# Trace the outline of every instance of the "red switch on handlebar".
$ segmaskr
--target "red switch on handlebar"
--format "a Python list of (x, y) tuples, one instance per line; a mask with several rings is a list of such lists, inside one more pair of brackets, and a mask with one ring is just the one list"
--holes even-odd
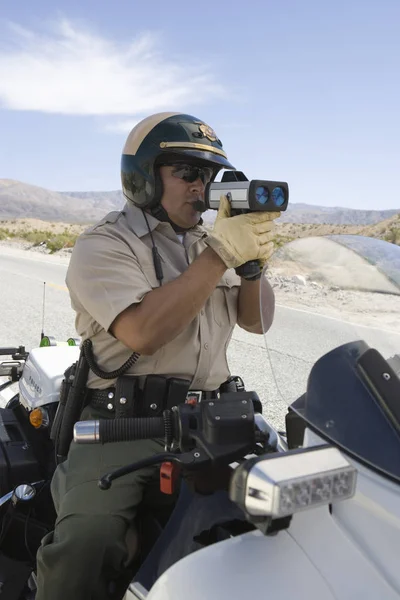
[(174, 463), (168, 461), (161, 464), (160, 471), (160, 488), (161, 492), (169, 495), (174, 494), (175, 484), (180, 472), (180, 466)]

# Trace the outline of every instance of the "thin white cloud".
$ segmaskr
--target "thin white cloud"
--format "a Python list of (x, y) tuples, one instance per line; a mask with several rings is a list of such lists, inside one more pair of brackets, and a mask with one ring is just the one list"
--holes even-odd
[(40, 33), (23, 28), (14, 23), (8, 24), (9, 42), (5, 44), (4, 37), (0, 47), (0, 107), (5, 109), (31, 111), (69, 115), (87, 115), (118, 118), (115, 123), (107, 123), (106, 128), (111, 131), (127, 131), (135, 121), (135, 117), (163, 110), (182, 110), (186, 106), (212, 100), (223, 95), (223, 89), (210, 71), (186, 57), (182, 64), (164, 54), (166, 43), (161, 49), (161, 40), (151, 33), (143, 33), (128, 44), (106, 38), (62, 18), (53, 27), (51, 32)]
[[(114, 133), (128, 133), (141, 119), (123, 119), (121, 120), (111, 121), (105, 124), (102, 128), (104, 131)], [(148, 115), (143, 115), (144, 117)]]

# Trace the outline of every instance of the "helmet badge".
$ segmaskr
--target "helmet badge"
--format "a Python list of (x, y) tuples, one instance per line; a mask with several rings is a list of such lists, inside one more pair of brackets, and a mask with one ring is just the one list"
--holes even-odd
[(200, 130), (203, 135), (212, 142), (216, 141), (218, 138), (215, 132), (209, 125), (202, 123), (199, 127)]

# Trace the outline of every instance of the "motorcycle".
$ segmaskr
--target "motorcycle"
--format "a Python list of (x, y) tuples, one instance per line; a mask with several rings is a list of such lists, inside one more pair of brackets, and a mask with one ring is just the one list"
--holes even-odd
[[(400, 576), (396, 565), (400, 544), (400, 248), (387, 242), (359, 236), (336, 235), (295, 240), (278, 249), (262, 273), (260, 303), (263, 324), (271, 323), (269, 294), (272, 285), (277, 303), (273, 326), (264, 328), (265, 349), (254, 346), (254, 357), (263, 356), (262, 381), (269, 397), (262, 407), (257, 393), (242, 390), (220, 395), (219, 401), (182, 404), (158, 418), (77, 422), (74, 427), (74, 442), (86, 444), (164, 436), (165, 452), (148, 460), (147, 464), (160, 464), (160, 486), (168, 492), (179, 478), (181, 484), (178, 499), (166, 523), (145, 511), (139, 513), (146, 543), (133, 573), (113, 591), (126, 600), (196, 599), (224, 597), (232, 600), (269, 593), (314, 599), (400, 598)], [(19, 391), (0, 412), (0, 443), (3, 453), (1, 472), (0, 592), (12, 600), (33, 598), (35, 590), (35, 554), (42, 535), (51, 530), (54, 517), (48, 485), (54, 466), (52, 443), (49, 434), (65, 369), (78, 357), (79, 347), (36, 348), (28, 354), (23, 347), (11, 349), (11, 360), (0, 364), (0, 375), (8, 371), (11, 385), (18, 382)], [(115, 478), (145, 466), (142, 461), (104, 475), (99, 483), (105, 494)]]
[[(187, 476), (181, 484), (177, 501), (168, 519), (143, 507), (139, 508), (138, 519), (141, 544), (140, 555), (134, 562), (135, 597), (140, 597), (145, 586), (150, 587), (163, 571), (186, 554), (253, 529), (241, 510), (229, 498), (227, 492), (233, 461), (242, 460), (252, 452), (256, 455), (285, 450), (287, 446), (274, 429), (262, 418), (260, 401), (256, 393), (243, 391), (221, 393), (217, 402), (188, 403), (177, 407), (173, 414), (165, 411), (163, 418), (123, 419), (100, 423), (78, 422), (75, 426), (75, 442), (82, 443), (98, 442), (105, 443), (115, 440), (165, 437), (166, 453), (104, 475), (99, 483), (103, 490), (109, 489), (114, 479), (142, 467), (160, 463), (160, 488), (163, 493), (172, 494), (181, 469)], [(0, 374), (9, 373), (8, 387), (18, 380), (19, 394), (14, 395), (0, 411), (0, 445), (2, 452), (0, 513), (2, 525), (0, 536), (0, 579), (3, 585), (0, 593), (13, 600), (34, 598), (36, 586), (35, 557), (42, 538), (53, 529), (56, 516), (52, 504), (49, 484), (57, 462), (51, 432), (57, 416), (58, 397), (64, 374), (73, 359), (79, 360), (79, 347), (62, 345), (49, 349), (45, 347), (34, 348), (28, 355), (24, 348), (9, 348), (0, 350), (11, 354), (11, 359), (1, 363)], [(120, 599), (130, 581), (110, 582), (110, 592)]]

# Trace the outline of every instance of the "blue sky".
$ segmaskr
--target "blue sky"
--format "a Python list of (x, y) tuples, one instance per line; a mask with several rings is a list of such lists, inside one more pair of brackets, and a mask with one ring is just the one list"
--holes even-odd
[(0, 0), (0, 178), (12, 178), (58, 191), (120, 189), (119, 169), (122, 146), (132, 125), (146, 115), (163, 110), (188, 112), (206, 121), (216, 130), (232, 163), (249, 177), (288, 181), (292, 202), (371, 209), (400, 208), (398, 181), (400, 170), (400, 36), (400, 2), (396, 0), (302, 0), (250, 0), (237, 4), (225, 0), (193, 2), (175, 0), (146, 2), (90, 0), (61, 2), (46, 0)]

